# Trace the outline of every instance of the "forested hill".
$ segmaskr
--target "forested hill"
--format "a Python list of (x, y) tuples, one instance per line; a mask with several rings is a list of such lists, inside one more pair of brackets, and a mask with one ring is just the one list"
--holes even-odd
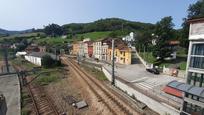
[(69, 34), (70, 33), (75, 34), (91, 32), (100, 31), (113, 31), (118, 30), (139, 31), (143, 31), (150, 30), (154, 28), (154, 25), (149, 23), (135, 22), (117, 18), (109, 18), (105, 19), (101, 19), (90, 23), (76, 23), (66, 24), (62, 26), (64, 31)]
[(11, 31), (3, 29), (0, 28), (0, 36), (9, 35), (19, 34), (28, 33), (33, 31), (33, 29), (31, 29), (20, 31)]

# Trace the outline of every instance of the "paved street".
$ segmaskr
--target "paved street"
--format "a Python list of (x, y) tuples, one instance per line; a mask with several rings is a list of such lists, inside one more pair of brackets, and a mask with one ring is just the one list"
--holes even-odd
[[(115, 75), (136, 86), (139, 87), (144, 90), (153, 92), (154, 93), (162, 98), (172, 99), (173, 100), (180, 103), (183, 101), (181, 99), (165, 93), (165, 92), (162, 91), (164, 87), (167, 84), (172, 81), (175, 80), (182, 82), (184, 82), (186, 81), (182, 78), (175, 77), (163, 74), (157, 75), (147, 72), (145, 68), (141, 63), (136, 63), (138, 64), (126, 65), (116, 64), (115, 71)], [(100, 62), (95, 62), (91, 60), (87, 60), (86, 58), (86, 61), (88, 61), (92, 63), (98, 64), (102, 64), (110, 73), (112, 72), (112, 68), (111, 65), (102, 63)]]
[[(120, 65), (115, 68), (115, 74), (128, 82), (133, 83), (133, 84), (141, 87), (146, 90), (148, 90), (160, 87), (165, 85), (170, 82), (174, 80), (181, 81), (181, 82), (185, 80), (183, 79), (174, 77), (162, 74), (158, 75), (157, 75), (147, 72), (142, 64), (135, 64), (131, 65)], [(104, 65), (104, 67), (110, 71), (112, 69), (110, 65)]]
[(2, 92), (6, 99), (7, 107), (8, 111), (7, 109), (7, 115), (20, 115), (20, 86), (19, 81), (17, 75), (6, 75), (4, 76), (0, 76), (0, 92)]

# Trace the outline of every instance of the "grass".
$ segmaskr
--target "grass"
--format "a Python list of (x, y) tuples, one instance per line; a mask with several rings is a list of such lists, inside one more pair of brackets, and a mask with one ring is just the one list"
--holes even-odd
[(185, 56), (181, 56), (179, 54), (175, 60), (164, 60), (159, 66), (161, 67), (166, 66), (164, 67), (168, 67), (172, 65), (176, 65), (178, 67), (182, 70), (185, 70), (186, 69), (187, 57)]
[(21, 115), (30, 115), (31, 111), (31, 109), (27, 107), (30, 102), (31, 99), (27, 91), (23, 88), (21, 91)]
[(39, 84), (40, 85), (47, 85), (51, 83), (56, 82), (61, 78), (63, 78), (64, 74), (61, 70), (60, 72), (58, 68), (53, 68), (45, 69), (47, 68), (43, 68), (42, 67), (41, 72), (51, 71), (48, 73), (42, 74), (36, 79), (35, 83)]
[(60, 37), (52, 37), (42, 38), (34, 39), (34, 42), (38, 44), (51, 45), (49, 46), (58, 45), (63, 45), (63, 44), (65, 45), (67, 43), (71, 43), (75, 41), (81, 41), (81, 38), (89, 38), (94, 41), (98, 39), (104, 38), (109, 36), (108, 35), (112, 32), (111, 31), (107, 31), (105, 32), (93, 32), (81, 34), (77, 34), (75, 38), (69, 39), (66, 38), (64, 39)]
[(89, 73), (95, 77), (99, 80), (102, 81), (106, 81), (107, 79), (105, 75), (102, 71), (98, 71), (100, 70), (94, 68), (94, 67), (87, 66), (87, 64), (82, 64), (81, 66)]
[(32, 110), (26, 109), (23, 108), (21, 111), (21, 115), (30, 115), (31, 111)]
[(39, 34), (43, 34), (39, 32), (34, 33), (36, 32), (33, 33), (29, 33), (21, 34), (12, 35), (4, 37), (0, 37), (0, 43), (9, 42), (10, 43), (14, 43), (18, 42), (18, 40), (24, 39), (31, 40), (35, 39)]
[[(59, 78), (64, 76), (63, 72), (61, 71), (56, 67), (54, 68), (41, 68), (39, 72), (38, 70), (35, 74), (35, 75), (39, 75), (37, 74), (44, 72), (48, 72), (49, 70), (49, 73), (44, 73), (39, 76), (34, 82), (39, 84), (42, 85), (48, 85), (50, 83), (58, 81)], [(29, 62), (28, 62), (22, 58), (20, 57), (18, 57), (11, 61), (14, 65), (20, 65), (27, 69), (28, 70), (30, 70), (34, 68), (35, 67), (39, 67), (35, 65)]]
[(155, 56), (154, 58), (151, 52), (147, 52), (143, 53), (145, 52), (140, 52), (139, 54), (143, 59), (149, 63), (154, 63), (156, 60)]
[[(41, 74), (38, 78), (34, 80), (34, 83), (38, 83), (40, 85), (48, 85), (50, 83), (58, 81), (61, 76), (64, 76), (63, 72), (59, 71), (58, 68), (51, 68), (47, 69), (44, 68), (40, 69), (40, 71), (36, 71), (38, 72), (34, 74), (30, 74), (30, 76), (35, 76), (42, 72), (49, 71), (54, 71), (47, 74)], [(30, 109), (28, 104), (30, 103), (30, 97), (28, 93), (25, 89), (24, 86), (21, 91), (21, 115), (30, 115), (31, 111), (31, 109)], [(36, 67), (35, 65), (24, 60), (23, 58), (19, 57), (17, 58), (16, 58), (12, 60), (11, 59), (11, 63), (16, 64), (14, 65), (19, 65), (27, 69), (33, 69), (31, 68)]]
[(23, 90), (22, 92), (21, 90), (21, 101), (22, 99), (21, 104), (22, 108), (26, 106), (27, 103), (28, 105), (28, 101), (30, 97), (28, 93)]
[(23, 66), (27, 69), (29, 70), (34, 68), (32, 67), (37, 67), (37, 66), (27, 61), (20, 57), (18, 57), (16, 58), (12, 60), (11, 59), (11, 63), (15, 64), (13, 65), (18, 65)]
[(36, 79), (36, 83), (40, 84), (41, 85), (47, 85), (53, 82), (54, 82), (58, 81), (59, 77), (55, 75), (49, 75), (47, 76), (40, 76), (40, 77)]
[[(169, 67), (173, 65), (175, 66), (175, 65), (179, 67), (181, 70), (185, 70), (186, 68), (187, 54), (186, 56), (185, 51), (178, 50), (177, 57), (175, 60), (165, 60), (161, 62), (157, 63), (159, 64), (159, 67), (164, 67), (162, 66)], [(152, 53), (150, 52), (141, 52), (140, 55), (143, 59), (149, 63), (151, 63), (155, 64), (156, 62), (156, 58), (152, 56)]]
[(110, 31), (106, 31), (104, 32), (93, 32), (81, 34), (77, 34), (77, 38), (80, 39), (81, 37), (88, 38), (89, 38), (94, 41), (98, 39), (104, 38), (109, 36), (108, 35), (112, 32)]
[(43, 38), (35, 39), (34, 42), (38, 44), (54, 45), (58, 45), (65, 44), (69, 42), (72, 42), (74, 40), (70, 39), (64, 39), (60, 37), (53, 37), (55, 38), (51, 37), (46, 37), (48, 38)]

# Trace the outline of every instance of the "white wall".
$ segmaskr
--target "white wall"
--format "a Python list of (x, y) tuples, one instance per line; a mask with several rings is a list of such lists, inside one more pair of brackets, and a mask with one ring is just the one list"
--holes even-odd
[(36, 65), (41, 66), (41, 58), (39, 57), (30, 56), (26, 55), (25, 58), (26, 60)]
[(197, 40), (202, 39), (203, 41), (204, 37), (204, 22), (199, 22), (195, 23), (191, 23), (190, 25), (189, 36), (189, 40)]

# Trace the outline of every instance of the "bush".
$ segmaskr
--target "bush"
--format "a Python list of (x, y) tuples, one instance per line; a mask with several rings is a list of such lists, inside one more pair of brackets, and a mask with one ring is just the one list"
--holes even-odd
[(61, 66), (61, 62), (59, 61), (57, 61), (53, 59), (52, 58), (50, 55), (46, 55), (42, 57), (42, 66), (45, 68), (49, 68), (57, 66)]
[(57, 76), (52, 76), (48, 75), (48, 76), (39, 77), (37, 80), (37, 84), (38, 83), (41, 85), (48, 85), (50, 83), (55, 82), (59, 79), (58, 78)]
[(31, 111), (31, 110), (26, 109), (22, 109), (21, 114), (22, 115), (30, 115)]
[(42, 57), (42, 66), (46, 68), (52, 67), (53, 66), (55, 61), (52, 59), (50, 55), (46, 55)]

